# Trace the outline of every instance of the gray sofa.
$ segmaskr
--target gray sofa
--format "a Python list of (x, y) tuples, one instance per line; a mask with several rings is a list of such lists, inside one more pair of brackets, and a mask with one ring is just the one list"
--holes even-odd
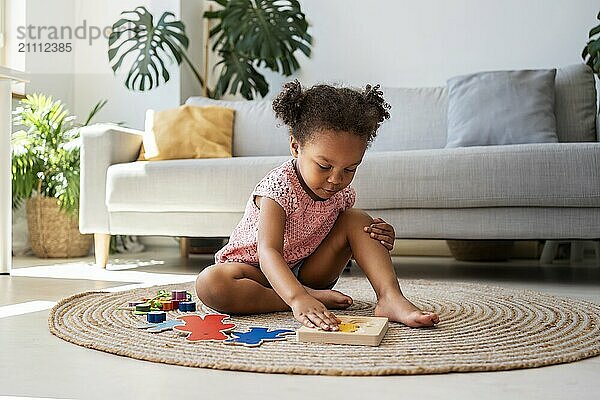
[[(384, 124), (358, 170), (353, 184), (358, 192), (356, 206), (383, 218), (394, 226), (398, 238), (447, 239), (600, 239), (600, 145), (597, 141), (596, 95), (594, 76), (585, 65), (575, 65), (557, 70), (555, 85), (557, 133), (560, 143), (544, 143), (454, 148), (445, 148), (448, 99), (446, 87), (418, 88), (384, 88), (384, 95), (392, 107), (392, 118)], [(141, 132), (108, 124), (93, 125), (82, 129), (82, 157), (80, 215), (80, 232), (95, 234), (97, 264), (104, 266), (107, 261), (109, 234), (157, 235), (205, 237), (228, 236), (241, 217), (248, 197), (256, 183), (269, 171), (290, 157), (287, 130), (276, 121), (269, 100), (245, 101), (219, 101), (193, 96), (185, 103), (200, 105), (217, 104), (236, 109), (233, 144), (234, 158), (178, 160), (147, 162), (136, 161), (142, 140)]]

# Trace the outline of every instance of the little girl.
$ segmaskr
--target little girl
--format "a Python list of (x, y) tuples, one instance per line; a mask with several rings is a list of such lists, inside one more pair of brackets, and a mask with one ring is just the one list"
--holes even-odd
[(378, 86), (367, 85), (363, 91), (318, 84), (304, 91), (297, 80), (286, 85), (272, 104), (276, 116), (289, 126), (291, 159), (269, 172), (256, 186), (247, 203), (244, 215), (232, 233), (228, 244), (215, 254), (215, 264), (203, 270), (196, 280), (197, 295), (204, 304), (220, 312), (235, 314), (265, 313), (291, 310), (295, 318), (305, 326), (337, 331), (340, 320), (327, 309), (345, 309), (353, 303), (351, 297), (332, 289), (351, 256), (364, 272), (376, 292), (377, 302), (374, 314), (413, 327), (432, 326), (440, 321), (435, 313), (422, 311), (405, 298), (401, 292), (389, 253), (393, 246), (395, 233), (391, 225), (378, 218), (373, 220), (365, 211), (354, 208), (355, 191), (350, 184), (369, 144), (375, 137), (381, 122), (388, 118), (390, 106), (383, 98)]

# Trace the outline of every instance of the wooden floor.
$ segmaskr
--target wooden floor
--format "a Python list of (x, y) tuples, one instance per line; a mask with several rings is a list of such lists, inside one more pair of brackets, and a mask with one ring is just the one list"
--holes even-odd
[[(51, 335), (47, 327), (48, 310), (61, 298), (81, 291), (94, 290), (118, 291), (141, 286), (192, 281), (200, 270), (212, 262), (210, 256), (193, 256), (189, 262), (181, 262), (176, 248), (166, 248), (161, 250), (131, 255), (115, 261), (112, 270), (99, 270), (88, 265), (92, 258), (72, 260), (41, 260), (31, 257), (16, 258), (12, 276), (0, 276), (0, 395), (11, 396), (61, 398), (149, 398), (159, 399), (180, 397), (210, 399), (236, 398), (253, 399), (339, 398), (398, 399), (402, 398), (485, 399), (598, 399), (600, 391), (600, 357), (559, 365), (533, 369), (497, 372), (385, 377), (337, 377), (261, 374), (190, 368), (141, 361), (84, 348), (66, 342)], [(596, 267), (593, 259), (572, 267), (563, 263), (540, 267), (535, 260), (515, 260), (503, 263), (466, 263), (443, 257), (394, 257), (396, 269), (400, 279), (423, 279), (487, 283), (513, 288), (525, 288), (600, 303), (600, 268)], [(359, 275), (360, 271), (356, 267), (349, 273)]]

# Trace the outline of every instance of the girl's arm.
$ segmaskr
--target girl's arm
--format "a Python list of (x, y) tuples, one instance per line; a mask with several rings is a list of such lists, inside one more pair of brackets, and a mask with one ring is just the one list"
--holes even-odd
[(277, 294), (290, 306), (297, 320), (307, 326), (312, 327), (318, 326), (326, 330), (333, 329), (337, 330), (338, 320), (322, 303), (310, 295), (294, 275), (283, 258), (283, 240), (285, 225), (285, 211), (277, 202), (270, 198), (257, 196), (255, 201), (260, 210), (258, 228), (258, 255), (260, 268)]

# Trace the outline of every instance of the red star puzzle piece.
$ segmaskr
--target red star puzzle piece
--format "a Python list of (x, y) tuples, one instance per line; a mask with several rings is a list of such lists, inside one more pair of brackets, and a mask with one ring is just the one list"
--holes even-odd
[(229, 338), (221, 331), (227, 331), (235, 328), (235, 323), (223, 323), (223, 321), (231, 316), (223, 314), (208, 314), (203, 318), (198, 315), (191, 315), (178, 317), (177, 319), (184, 321), (185, 325), (181, 326), (177, 326), (172, 329), (184, 333), (191, 333), (185, 338), (189, 341), (204, 341), (208, 340), (217, 341), (221, 341)]

